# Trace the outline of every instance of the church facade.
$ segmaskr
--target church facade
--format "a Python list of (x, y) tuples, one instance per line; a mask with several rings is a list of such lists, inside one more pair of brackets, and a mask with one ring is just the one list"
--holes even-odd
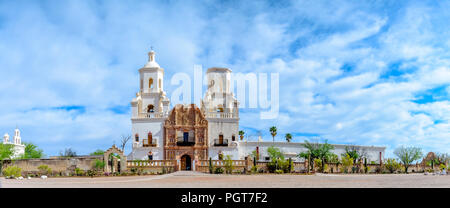
[[(231, 70), (227, 68), (209, 68), (206, 73), (208, 87), (204, 97), (200, 102), (200, 107), (194, 104), (176, 104), (171, 110), (169, 100), (164, 90), (164, 71), (155, 60), (155, 53), (152, 49), (149, 53), (148, 62), (139, 70), (140, 78), (140, 88), (135, 98), (131, 102), (132, 113), (131, 117), (133, 138), (132, 152), (126, 157), (130, 160), (174, 160), (181, 161), (182, 169), (191, 170), (195, 161), (210, 159), (216, 160), (225, 155), (231, 155), (233, 160), (242, 160), (253, 152), (258, 152), (260, 156), (259, 160), (267, 160), (267, 148), (271, 146), (279, 147), (284, 153), (286, 157), (290, 157), (295, 160), (302, 160), (295, 155), (305, 150), (301, 143), (274, 142), (260, 141), (244, 141), (239, 139), (239, 103), (231, 90)], [(363, 146), (357, 146), (366, 150), (369, 161), (380, 161), (384, 156), (385, 147)], [(340, 155), (340, 153), (345, 151), (345, 145), (334, 145), (336, 154)]]
[(10, 139), (10, 135), (7, 133), (4, 134), (3, 140), (3, 144), (6, 144), (13, 145), (13, 148), (14, 152), (12, 158), (16, 158), (19, 157), (25, 153), (25, 146), (22, 142), (20, 134), (20, 130), (17, 128), (16, 127), (14, 134), (13, 140), (11, 142)]

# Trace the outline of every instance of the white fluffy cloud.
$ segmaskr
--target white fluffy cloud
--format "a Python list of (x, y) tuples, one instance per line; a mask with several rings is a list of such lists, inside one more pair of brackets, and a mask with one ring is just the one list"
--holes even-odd
[[(44, 3), (14, 2), (0, 2), (0, 78), (0, 131), (10, 133), (17, 124), (23, 131), (23, 140), (35, 142), (52, 156), (67, 147), (73, 147), (84, 154), (97, 148), (105, 148), (130, 131), (128, 104), (138, 88), (138, 69), (144, 65), (149, 47), (154, 46), (159, 64), (166, 70), (166, 90), (170, 94), (176, 86), (168, 85), (171, 76), (178, 71), (192, 73), (193, 64), (202, 64), (204, 68), (215, 66), (231, 67), (234, 72), (278, 72), (280, 76), (280, 113), (277, 120), (259, 120), (259, 111), (242, 109), (240, 125), (249, 131), (260, 130), (267, 136), (269, 126), (278, 126), (280, 141), (285, 133), (295, 133), (293, 141), (301, 141), (306, 137), (297, 135), (318, 135), (335, 143), (347, 143), (388, 146), (388, 152), (399, 145), (421, 146), (427, 151), (450, 152), (449, 110), (450, 86), (449, 52), (450, 34), (446, 21), (450, 16), (446, 9), (450, 6), (448, 2), (439, 2), (434, 5), (418, 2), (377, 2), (373, 3), (340, 1), (295, 1), (282, 4), (246, 2), (234, 3), (206, 2), (202, 4), (195, 2), (130, 2), (112, 1), (104, 2), (76, 1)], [(414, 102), (421, 96), (440, 87), (444, 88), (439, 100), (429, 99), (424, 102)]]

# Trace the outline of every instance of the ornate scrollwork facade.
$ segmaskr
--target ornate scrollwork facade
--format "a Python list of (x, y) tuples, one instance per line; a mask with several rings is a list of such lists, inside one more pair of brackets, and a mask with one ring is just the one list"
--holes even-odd
[[(195, 104), (185, 105), (178, 104), (170, 111), (168, 117), (165, 121), (164, 126), (164, 159), (173, 160), (178, 160), (184, 155), (189, 155), (192, 159), (199, 160), (206, 160), (208, 157), (208, 141), (207, 136), (208, 126), (208, 122), (199, 108)], [(187, 138), (189, 134), (189, 139), (194, 139), (188, 141)]]

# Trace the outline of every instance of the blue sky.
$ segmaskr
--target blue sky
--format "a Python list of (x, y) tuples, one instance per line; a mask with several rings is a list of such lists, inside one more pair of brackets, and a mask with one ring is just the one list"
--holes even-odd
[(259, 129), (266, 140), (271, 140), (268, 130), (270, 126), (277, 125), (279, 132), (278, 140), (283, 140), (284, 133), (292, 133), (296, 142), (309, 138), (322, 138), (334, 143), (387, 146), (388, 157), (398, 145), (419, 146), (425, 151), (450, 152), (450, 25), (450, 1), (262, 1), (229, 1), (223, 2), (201, 1), (8, 1), (0, 0), (0, 133), (12, 133), (17, 124), (22, 131), (23, 141), (32, 142), (43, 148), (47, 155), (56, 155), (66, 147), (71, 147), (81, 154), (87, 154), (99, 148), (104, 149), (119, 141), (120, 135), (129, 134), (131, 128), (129, 103), (139, 88), (138, 69), (145, 64), (150, 46), (157, 52), (157, 61), (166, 71), (165, 88), (169, 95), (178, 86), (171, 86), (169, 79), (176, 71), (192, 74), (193, 64), (202, 64), (204, 69), (214, 66), (230, 67), (234, 72), (278, 72), (280, 76), (280, 116), (272, 120), (259, 120), (259, 110), (241, 110), (240, 127), (254, 136)]

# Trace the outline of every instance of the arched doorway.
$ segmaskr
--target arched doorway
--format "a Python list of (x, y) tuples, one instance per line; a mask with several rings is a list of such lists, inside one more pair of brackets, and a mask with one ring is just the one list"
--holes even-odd
[(105, 163), (104, 171), (107, 172), (122, 172), (126, 171), (127, 166), (126, 165), (126, 156), (124, 156), (123, 152), (114, 145), (112, 147), (105, 151), (103, 160)]
[(181, 170), (188, 170), (188, 171), (192, 170), (191, 165), (192, 165), (191, 158), (189, 155), (183, 155), (181, 158)]

